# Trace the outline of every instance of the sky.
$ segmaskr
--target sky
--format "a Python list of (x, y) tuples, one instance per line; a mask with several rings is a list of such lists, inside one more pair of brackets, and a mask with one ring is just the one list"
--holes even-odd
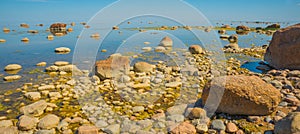
[[(46, 22), (53, 21), (51, 22), (64, 21), (87, 21), (99, 11), (105, 7), (117, 1), (115, 0), (0, 0), (0, 23), (21, 22)], [(184, 0), (184, 1), (197, 9), (210, 20), (214, 21), (260, 21), (283, 22), (289, 21), (296, 22), (300, 22), (300, 0)], [(173, 5), (169, 1), (159, 0), (160, 3), (154, 3), (158, 6), (165, 4), (171, 6)], [(126, 9), (115, 9), (115, 12), (122, 12), (130, 10), (130, 8)], [(128, 2), (128, 7), (134, 6), (134, 2)], [(180, 9), (173, 12), (180, 12)], [(145, 7), (140, 8), (147, 8), (146, 4)], [(170, 3), (162, 3), (164, 2), (168, 2)]]

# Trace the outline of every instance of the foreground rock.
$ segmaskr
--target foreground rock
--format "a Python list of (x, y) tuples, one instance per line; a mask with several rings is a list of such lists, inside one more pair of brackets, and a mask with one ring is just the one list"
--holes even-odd
[(22, 66), (17, 64), (9, 64), (11, 65), (7, 65), (4, 69), (6, 71), (13, 71), (22, 69)]
[(300, 69), (300, 52), (299, 54), (300, 48), (300, 39), (299, 41), (300, 33), (300, 24), (296, 24), (296, 25), (291, 26), (277, 31), (274, 35), (265, 55), (265, 61), (266, 61), (273, 67), (277, 69)]
[(105, 79), (109, 79), (114, 77), (120, 74), (121, 73), (128, 73), (130, 70), (130, 61), (128, 57), (119, 55), (113, 55), (108, 58), (109, 59), (98, 61), (96, 63), (95, 69), (95, 73), (100, 79), (104, 80)]
[[(213, 98), (215, 98), (222, 96), (222, 98), (217, 110), (219, 112), (227, 113), (233, 115), (267, 115), (275, 111), (278, 105), (281, 100), (281, 94), (276, 88), (271, 85), (266, 83), (258, 77), (254, 76), (246, 76), (238, 75), (240, 76), (235, 76), (219, 77), (214, 79), (211, 83), (206, 85), (202, 95), (203, 105), (205, 104), (208, 98), (208, 95)], [(223, 97), (222, 94), (222, 89), (224, 86), (224, 92)]]
[(294, 113), (289, 113), (289, 115), (284, 118), (283, 119), (278, 121), (275, 126), (275, 131), (274, 129), (275, 134), (296, 134), (300, 133), (300, 112), (292, 112)]

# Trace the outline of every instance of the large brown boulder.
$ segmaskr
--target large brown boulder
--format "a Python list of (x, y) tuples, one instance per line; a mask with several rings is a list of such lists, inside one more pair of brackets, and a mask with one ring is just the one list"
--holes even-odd
[(266, 61), (273, 67), (277, 69), (300, 69), (300, 41), (300, 23), (277, 31), (274, 35), (265, 55), (265, 61)]
[[(278, 105), (281, 100), (281, 95), (279, 90), (278, 90), (270, 84), (265, 83), (263, 80), (256, 76), (247, 76), (240, 75), (236, 76), (226, 76), (214, 78), (210, 83), (206, 85), (203, 91), (202, 95), (203, 105), (205, 104), (210, 94), (211, 99), (217, 100), (215, 99), (222, 97), (221, 101), (219, 105), (215, 104), (213, 105), (218, 107), (216, 112), (220, 112), (227, 113), (233, 115), (267, 115), (275, 111)], [(222, 90), (224, 90), (224, 94), (222, 94)]]
[(121, 74), (121, 73), (125, 74), (129, 73), (130, 69), (130, 61), (129, 57), (118, 55), (113, 55), (108, 58), (109, 59), (97, 61), (96, 64), (95, 69), (95, 73), (101, 80), (113, 78)]

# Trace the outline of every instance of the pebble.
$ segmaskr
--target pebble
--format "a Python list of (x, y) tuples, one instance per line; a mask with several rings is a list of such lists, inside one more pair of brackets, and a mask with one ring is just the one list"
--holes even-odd
[(8, 127), (13, 126), (13, 122), (10, 120), (3, 120), (1, 121), (0, 122), (0, 127)]
[(115, 124), (107, 126), (105, 129), (102, 130), (106, 133), (111, 134), (119, 134), (120, 132), (120, 124)]
[(142, 106), (136, 106), (132, 108), (132, 110), (134, 113), (139, 112), (143, 112), (145, 108)]
[(60, 48), (56, 48), (55, 51), (57, 53), (67, 53), (71, 52), (71, 49), (66, 47), (58, 47)]
[(41, 98), (41, 94), (38, 92), (29, 92), (24, 95), (27, 99), (34, 101), (39, 100)]
[(206, 133), (208, 131), (208, 127), (207, 124), (198, 124), (196, 127), (196, 131), (199, 133)]
[(230, 122), (226, 124), (226, 132), (230, 133), (234, 133), (234, 132), (238, 131), (238, 127), (233, 123)]
[(3, 43), (7, 41), (4, 39), (0, 39), (0, 43)]
[(211, 124), (211, 127), (216, 130), (220, 131), (221, 130), (225, 130), (226, 128), (226, 126), (225, 126), (223, 121), (221, 120), (213, 120)]

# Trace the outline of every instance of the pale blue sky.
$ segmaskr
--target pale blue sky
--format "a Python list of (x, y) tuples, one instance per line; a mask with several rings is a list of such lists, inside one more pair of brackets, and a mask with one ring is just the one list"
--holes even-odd
[[(64, 21), (87, 21), (96, 13), (101, 9), (116, 1), (114, 0), (42, 0), (0, 0), (0, 23), (15, 22), (35, 22)], [(281, 21), (291, 21), (295, 22), (300, 21), (300, 0), (186, 0), (184, 1), (195, 7), (203, 13), (209, 20), (232, 21), (246, 21), (275, 21), (273, 22)], [(134, 6), (134, 3), (129, 3), (128, 2), (129, 6)], [(168, 4), (172, 7), (172, 2)], [(120, 10), (116, 9), (116, 13)], [(181, 12), (179, 8), (177, 12)], [(148, 7), (146, 4), (144, 8)], [(164, 0), (160, 1), (164, 3)], [(156, 5), (159, 6), (159, 3)]]

